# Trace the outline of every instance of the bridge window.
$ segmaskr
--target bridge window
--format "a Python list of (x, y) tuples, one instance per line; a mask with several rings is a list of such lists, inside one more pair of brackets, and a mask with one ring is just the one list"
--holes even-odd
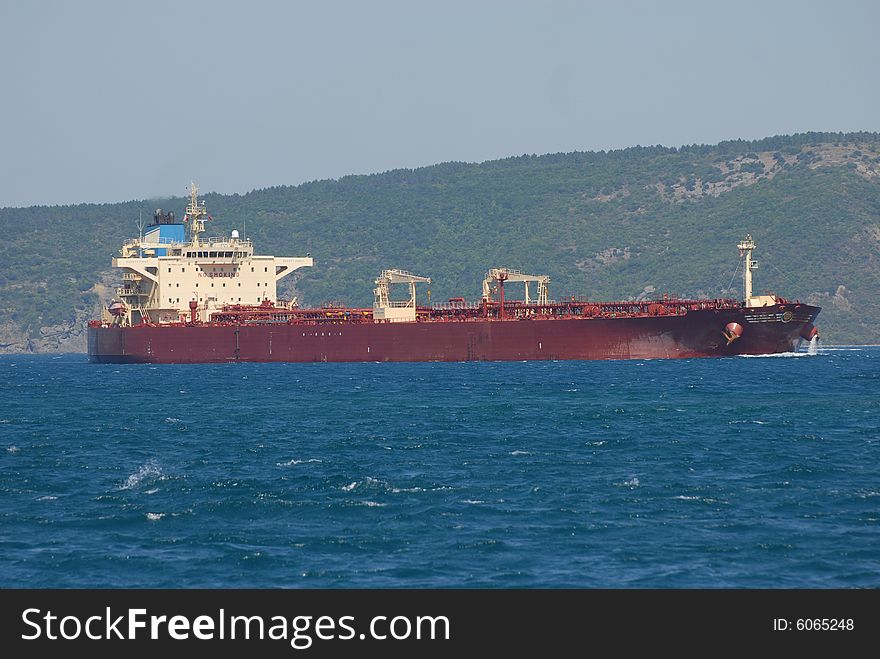
[(216, 258), (217, 256), (217, 252), (213, 251), (209, 253), (209, 258)]

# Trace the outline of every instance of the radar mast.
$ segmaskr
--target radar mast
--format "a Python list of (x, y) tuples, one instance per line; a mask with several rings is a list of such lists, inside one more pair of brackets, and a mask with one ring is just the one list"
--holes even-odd
[(186, 210), (186, 214), (185, 218), (190, 221), (192, 245), (197, 246), (199, 241), (197, 236), (205, 230), (205, 219), (207, 212), (204, 201), (199, 204), (197, 195), (198, 191), (197, 185), (191, 181), (190, 192), (190, 202)]

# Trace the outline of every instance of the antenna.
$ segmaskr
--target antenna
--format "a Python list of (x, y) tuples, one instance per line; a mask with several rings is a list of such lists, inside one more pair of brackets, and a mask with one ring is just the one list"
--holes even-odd
[(142, 209), (139, 209), (139, 218), (137, 224), (138, 231), (139, 235), (139, 239), (142, 243), (143, 239), (143, 232), (144, 224), (142, 218)]
[(198, 246), (198, 238), (199, 234), (205, 231), (205, 221), (203, 218), (208, 215), (204, 203), (199, 205), (197, 196), (198, 188), (194, 182), (191, 182), (190, 191), (190, 203), (186, 209), (185, 219), (188, 218), (190, 222), (192, 241), (193, 246)]

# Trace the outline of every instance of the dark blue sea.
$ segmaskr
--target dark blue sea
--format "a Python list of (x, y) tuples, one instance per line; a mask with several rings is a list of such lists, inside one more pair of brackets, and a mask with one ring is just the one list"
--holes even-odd
[(880, 348), (852, 347), (774, 357), (608, 362), (361, 364), (92, 365), (82, 356), (0, 356), (0, 587), (438, 588), (783, 588), (880, 587)]

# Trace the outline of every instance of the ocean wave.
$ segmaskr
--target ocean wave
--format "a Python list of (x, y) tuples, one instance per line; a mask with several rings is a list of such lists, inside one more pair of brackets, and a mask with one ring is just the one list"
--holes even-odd
[(157, 521), (161, 519), (165, 516), (165, 513), (157, 513), (149, 512), (147, 513), (146, 514), (146, 518), (151, 521)]
[(314, 463), (322, 463), (323, 461), (319, 459), (306, 459), (302, 460), (298, 459), (292, 459), (285, 462), (280, 462), (276, 463), (276, 466), (283, 467), (293, 466), (301, 464)]
[[(368, 476), (360, 481), (353, 481), (349, 484), (340, 486), (341, 491), (350, 492), (356, 489), (361, 490), (382, 491), (393, 494), (406, 493), (419, 493), (427, 491), (424, 487), (417, 486), (407, 487), (399, 487), (391, 484), (383, 480)], [(438, 491), (446, 489), (452, 489), (447, 486), (439, 486), (441, 487), (432, 488), (431, 491)]]
[(361, 488), (375, 490), (381, 490), (393, 492), (395, 488), (385, 481), (369, 476), (367, 476), (360, 481), (354, 481), (339, 488), (346, 492), (351, 491), (357, 488)]
[(143, 482), (152, 482), (156, 480), (165, 480), (167, 477), (155, 461), (151, 461), (141, 466), (137, 471), (129, 475), (119, 489), (126, 490), (135, 488)]

